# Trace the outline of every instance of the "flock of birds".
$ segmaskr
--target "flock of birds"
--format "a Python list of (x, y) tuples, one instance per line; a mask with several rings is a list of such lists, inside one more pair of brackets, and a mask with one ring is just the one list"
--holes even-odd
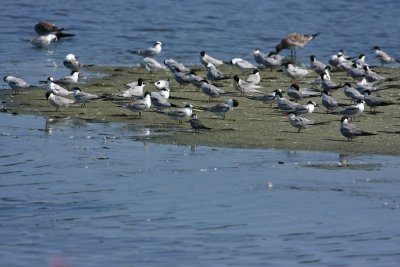
[[(365, 61), (365, 55), (361, 54), (355, 59), (350, 58), (341, 50), (329, 59), (329, 64), (324, 64), (313, 55), (310, 56), (310, 68), (296, 66), (296, 50), (316, 38), (320, 34), (307, 34), (291, 33), (284, 38), (276, 45), (275, 50), (267, 54), (262, 53), (259, 49), (253, 49), (255, 64), (241, 58), (234, 58), (229, 61), (224, 61), (213, 57), (204, 51), (200, 51), (200, 62), (207, 70), (206, 77), (198, 76), (195, 71), (172, 59), (167, 59), (161, 64), (153, 58), (162, 52), (163, 43), (157, 40), (153, 46), (145, 49), (128, 51), (143, 57), (142, 66), (152, 73), (161, 70), (171, 70), (176, 82), (181, 85), (190, 84), (205, 94), (212, 100), (228, 93), (224, 90), (216, 86), (215, 82), (232, 78), (234, 87), (242, 96), (271, 105), (275, 103), (282, 113), (287, 114), (289, 123), (300, 131), (309, 127), (329, 123), (307, 119), (306, 115), (312, 113), (317, 105), (314, 101), (308, 101), (306, 105), (301, 105), (298, 101), (304, 98), (321, 96), (321, 102), (328, 112), (342, 115), (340, 130), (341, 134), (349, 140), (359, 136), (376, 135), (359, 128), (350, 121), (364, 113), (365, 104), (373, 110), (380, 106), (396, 104), (385, 100), (371, 94), (379, 90), (378, 86), (387, 81), (395, 80), (398, 78), (385, 78), (372, 71)], [(141, 77), (137, 81), (126, 84), (126, 89), (119, 92), (117, 96), (133, 100), (123, 107), (140, 114), (153, 106), (161, 113), (166, 115), (182, 124), (183, 120), (190, 118), (191, 127), (196, 131), (212, 129), (203, 124), (193, 110), (193, 105), (187, 105), (181, 108), (170, 102), (170, 80), (159, 80), (154, 84), (158, 92), (144, 92), (145, 83)], [(47, 89), (46, 96), (49, 104), (55, 107), (56, 111), (75, 103), (79, 103), (83, 106), (90, 101), (107, 97), (107, 95), (100, 96), (83, 91), (77, 86), (79, 78), (79, 71), (88, 65), (81, 64), (75, 55), (68, 53), (63, 62), (64, 66), (71, 71), (70, 75), (56, 80), (50, 77), (45, 81)], [(289, 98), (283, 97), (283, 91), (278, 89), (266, 94), (262, 93), (259, 89), (261, 80), (260, 71), (266, 69), (275, 70), (282, 70), (284, 74), (291, 78), (292, 82), (287, 91)], [(41, 21), (33, 27), (39, 36), (30, 40), (34, 47), (45, 47), (61, 38), (75, 36), (66, 32), (49, 21)], [(224, 119), (226, 113), (231, 111), (240, 104), (236, 99), (228, 99), (227, 101), (205, 109), (216, 114)], [(311, 73), (316, 73), (320, 78), (321, 90), (300, 89), (298, 83)], [(338, 84), (331, 80), (330, 74), (332, 70), (346, 72), (358, 83), (353, 88), (350, 83)], [(17, 95), (20, 89), (33, 87), (20, 78), (8, 75), (3, 79)], [(235, 66), (244, 73), (250, 71), (252, 72), (246, 79), (242, 79), (237, 75), (231, 76), (224, 73), (218, 68), (223, 65)], [(400, 61), (384, 52), (378, 46), (372, 48), (382, 65), (396, 63)], [(343, 105), (339, 103), (332, 97), (332, 93), (341, 88), (351, 101), (350, 105)], [(291, 51), (290, 61), (278, 53), (287, 48)], [(73, 95), (73, 100), (67, 97)], [(74, 86), (72, 90), (67, 88)]]

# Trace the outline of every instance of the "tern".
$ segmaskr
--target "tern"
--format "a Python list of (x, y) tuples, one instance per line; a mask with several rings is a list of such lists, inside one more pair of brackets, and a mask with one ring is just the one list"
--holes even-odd
[(174, 110), (167, 112), (159, 112), (170, 117), (171, 119), (180, 121), (179, 122), (179, 124), (182, 124), (182, 120), (186, 118), (188, 118), (192, 116), (193, 108), (193, 106), (189, 104), (190, 105), (187, 105), (183, 108), (174, 109)]
[(168, 88), (164, 88), (159, 92), (151, 92), (151, 102), (154, 107), (156, 107), (157, 110), (160, 110), (171, 107), (177, 107), (176, 105), (172, 104), (168, 101), (168, 97), (164, 97), (167, 96), (169, 96), (169, 90)]
[(124, 106), (126, 108), (134, 112), (139, 112), (139, 116), (143, 115), (142, 114), (142, 111), (146, 110), (150, 108), (152, 103), (151, 99), (151, 95), (149, 92), (145, 92), (144, 97), (144, 98), (128, 104)]
[(209, 96), (209, 100), (212, 100), (210, 99), (215, 98), (220, 97), (221, 94), (225, 94), (227, 92), (211, 84), (206, 80), (202, 80), (200, 90), (204, 93)]
[(233, 58), (232, 60), (231, 58), (230, 64), (237, 67), (238, 68), (243, 72), (249, 70), (253, 70), (257, 68), (257, 67), (250, 62), (241, 58)]
[(367, 90), (365, 91), (364, 92), (364, 99), (365, 103), (369, 108), (370, 106), (370, 111), (371, 113), (373, 109), (374, 112), (376, 112), (376, 108), (380, 106), (386, 106), (395, 104), (394, 102), (388, 101), (375, 96), (373, 96), (371, 95), (371, 91)]
[(121, 96), (127, 98), (139, 98), (143, 96), (143, 91), (145, 84), (142, 78), (138, 78), (137, 84), (131, 87), (130, 86), (127, 90), (120, 92), (122, 93), (117, 96)]
[(166, 65), (173, 73), (174, 69), (179, 69), (180, 72), (188, 73), (192, 70), (189, 68), (188, 68), (181, 63), (179, 63), (173, 59), (168, 59), (164, 60), (164, 65)]
[(215, 67), (217, 67), (224, 64), (225, 63), (221, 60), (215, 58), (207, 54), (206, 53), (205, 51), (201, 51), (200, 54), (200, 61), (203, 65), (207, 67), (208, 63), (212, 63)]
[(197, 114), (193, 114), (192, 113), (191, 118), (189, 121), (191, 126), (194, 130), (195, 134), (197, 132), (199, 132), (199, 130), (211, 130), (211, 128), (204, 125), (198, 118)]
[(71, 54), (67, 54), (63, 61), (63, 65), (69, 69), (72, 70), (78, 71), (82, 68), (85, 67), (89, 67), (94, 65), (85, 65), (80, 62), (79, 61), (77, 56), (73, 54), (69, 53)]
[(236, 75), (233, 77), (234, 81), (234, 88), (240, 92), (242, 97), (244, 94), (253, 93), (262, 93), (256, 89), (262, 88), (261, 86), (242, 80), (237, 76), (239, 75)]
[(328, 92), (330, 92), (337, 89), (342, 88), (342, 85), (340, 84), (338, 85), (329, 79), (326, 79), (326, 75), (325, 74), (321, 74), (321, 85), (322, 89)]
[(65, 76), (59, 79), (54, 81), (55, 83), (60, 85), (64, 85), (68, 86), (69, 85), (78, 83), (79, 76), (79, 72), (75, 70), (72, 70), (70, 74), (70, 75)]
[(322, 93), (321, 101), (323, 106), (326, 108), (327, 112), (327, 113), (336, 110), (339, 106), (339, 104), (333, 97), (329, 96), (329, 94), (327, 90), (324, 90)]
[(364, 97), (359, 91), (352, 87), (350, 83), (345, 83), (343, 87), (344, 89), (344, 94), (351, 99), (351, 102), (349, 103), (355, 102), (357, 100), (363, 100), (364, 98)]
[(272, 72), (273, 68), (277, 68), (281, 66), (282, 64), (283, 57), (278, 54), (274, 51), (272, 51), (267, 55), (263, 53), (258, 49), (254, 49), (253, 52), (254, 58), (257, 64), (262, 67), (265, 68), (270, 68)]
[(283, 71), (288, 77), (292, 78), (292, 82), (297, 81), (299, 81), (309, 74), (309, 70), (296, 66), (289, 62), (286, 62), (284, 65)]
[(150, 72), (156, 72), (161, 70), (165, 70), (166, 68), (166, 67), (154, 59), (150, 57), (144, 57), (143, 60), (142, 66), (148, 70)]
[(4, 82), (8, 83), (8, 84), (13, 91), (14, 89), (14, 93), (16, 96), (19, 92), (19, 90), (20, 90), (32, 87), (31, 85), (22, 79), (14, 76), (8, 75), (9, 76), (5, 76), (3, 79)]
[(155, 87), (160, 90), (164, 88), (168, 88), (169, 90), (170, 82), (168, 77), (167, 80), (160, 80), (154, 83)]
[(245, 81), (248, 82), (252, 83), (256, 85), (258, 85), (260, 83), (261, 79), (260, 74), (258, 69), (254, 69), (252, 73), (248, 77)]
[(217, 81), (221, 80), (230, 79), (230, 77), (226, 75), (221, 71), (216, 68), (212, 63), (208, 63), (207, 66), (207, 79), (208, 79), (212, 81)]
[(327, 66), (327, 65), (321, 62), (316, 59), (315, 55), (311, 55), (310, 58), (310, 68), (319, 75), (322, 75), (320, 74), (325, 72), (324, 71)]
[(46, 47), (52, 43), (52, 42), (57, 41), (57, 36), (51, 33), (46, 35), (41, 35), (32, 39), (31, 40), (32, 45), (38, 48), (41, 48)]
[(97, 95), (82, 91), (79, 87), (74, 87), (73, 90), (73, 94), (72, 94), (75, 99), (76, 104), (77, 103), (81, 103), (81, 107), (84, 107), (86, 103), (91, 102), (89, 101), (98, 99), (102, 98)]
[(49, 91), (45, 93), (46, 97), (46, 98), (49, 104), (50, 105), (56, 108), (57, 113), (58, 112), (60, 111), (60, 107), (69, 107), (69, 105), (75, 103), (75, 101), (70, 99), (65, 98), (61, 96), (55, 95), (53, 92)]
[(288, 88), (287, 92), (289, 97), (295, 100), (296, 101), (300, 100), (304, 98), (312, 97), (321, 96), (321, 93), (316, 91), (314, 91), (307, 89), (300, 89), (298, 85), (294, 83), (288, 87)]
[(381, 63), (381, 67), (382, 66), (385, 64), (400, 63), (400, 60), (393, 57), (389, 55), (378, 47), (379, 46), (375, 46), (371, 49), (375, 51), (375, 54), (377, 58), (378, 58)]
[(276, 95), (277, 90), (274, 91), (260, 96), (247, 96), (247, 98), (253, 100), (260, 101), (265, 104), (269, 104), (271, 108), (274, 101), (275, 101)]
[(343, 136), (347, 138), (348, 141), (350, 141), (355, 138), (361, 136), (367, 136), (376, 135), (376, 134), (364, 131), (359, 128), (355, 125), (354, 124), (350, 124), (348, 120), (348, 117), (345, 116), (341, 118), (341, 120), (340, 131)]
[(130, 52), (134, 54), (136, 54), (143, 57), (154, 57), (161, 53), (163, 43), (159, 41), (156, 41), (153, 45), (152, 47), (149, 47), (145, 49), (135, 50), (127, 50)]
[(236, 108), (239, 104), (239, 102), (237, 100), (233, 99), (229, 99), (225, 102), (223, 103), (220, 103), (209, 108), (204, 109), (217, 115), (222, 117), (222, 119), (225, 119), (225, 114), (228, 112), (232, 111), (235, 106)]
[(53, 92), (54, 95), (62, 96), (66, 96), (72, 94), (72, 91), (70, 91), (59, 85), (55, 83), (54, 84), (54, 80), (52, 77), (48, 77), (47, 82), (46, 80), (47, 90), (49, 92)]
[(288, 120), (292, 126), (298, 129), (298, 133), (300, 133), (301, 129), (305, 129), (315, 125), (323, 125), (329, 123), (327, 122), (318, 122), (314, 120), (305, 118), (303, 117), (297, 116), (293, 113), (289, 113), (288, 116)]
[(364, 110), (365, 106), (364, 105), (365, 101), (363, 100), (358, 100), (357, 103), (339, 111), (334, 113), (334, 114), (338, 114), (343, 115), (347, 117), (350, 117), (353, 121), (353, 118), (362, 114)]

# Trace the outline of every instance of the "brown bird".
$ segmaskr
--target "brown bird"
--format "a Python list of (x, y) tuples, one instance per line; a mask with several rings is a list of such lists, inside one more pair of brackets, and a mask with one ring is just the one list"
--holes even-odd
[(198, 118), (196, 114), (192, 114), (190, 122), (191, 126), (194, 130), (196, 132), (200, 132), (198, 131), (203, 129), (206, 130), (211, 130), (211, 128), (205, 126)]
[(290, 49), (291, 51), (291, 58), (297, 59), (296, 58), (296, 50), (298, 47), (302, 47), (315, 38), (321, 33), (311, 34), (289, 33), (286, 37), (282, 39), (278, 45), (276, 45), (276, 53), (279, 53), (281, 50), (286, 49)]
[(75, 36), (75, 34), (65, 33), (63, 32), (64, 28), (60, 28), (58, 27), (53, 23), (49, 21), (39, 21), (34, 27), (35, 32), (39, 35), (45, 35), (52, 34), (56, 35), (58, 39), (64, 37), (68, 37)]

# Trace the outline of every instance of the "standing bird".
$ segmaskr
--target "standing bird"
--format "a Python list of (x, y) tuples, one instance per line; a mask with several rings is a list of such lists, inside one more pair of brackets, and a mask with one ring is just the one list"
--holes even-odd
[(193, 108), (193, 106), (191, 105), (187, 105), (183, 108), (179, 108), (165, 113), (166, 112), (159, 112), (170, 117), (171, 119), (180, 121), (179, 122), (179, 124), (182, 124), (182, 121), (184, 118), (188, 118), (192, 116)]
[(156, 41), (153, 45), (152, 47), (149, 47), (145, 49), (135, 50), (127, 50), (130, 52), (134, 54), (136, 54), (143, 57), (152, 57), (156, 56), (161, 53), (163, 43), (159, 41)]
[(191, 118), (189, 122), (190, 122), (191, 126), (194, 130), (195, 134), (197, 132), (199, 132), (199, 130), (210, 130), (212, 129), (206, 126), (198, 119), (197, 114), (192, 114)]
[(75, 99), (76, 104), (77, 103), (81, 103), (81, 107), (84, 107), (86, 103), (91, 102), (89, 101), (99, 99), (101, 98), (97, 95), (89, 93), (82, 91), (81, 90), (79, 87), (74, 87), (73, 90), (73, 94), (72, 94)]
[(169, 94), (169, 90), (168, 88), (164, 88), (159, 91), (161, 92), (151, 92), (151, 102), (154, 107), (158, 110), (160, 110), (171, 107), (177, 107), (176, 105), (172, 104), (168, 101)]
[(130, 103), (125, 106), (124, 107), (134, 112), (139, 112), (139, 116), (143, 115), (141, 113), (141, 112), (150, 108), (151, 106), (151, 95), (149, 92), (145, 92), (144, 97), (143, 99)]
[(385, 81), (386, 79), (385, 77), (381, 76), (374, 72), (370, 70), (368, 66), (366, 65), (363, 67), (365, 71), (365, 77), (367, 82), (371, 83), (375, 82), (377, 83), (381, 83)]
[(138, 80), (136, 84), (132, 83), (133, 86), (128, 88), (127, 90), (120, 92), (122, 93), (117, 96), (121, 96), (127, 98), (139, 98), (143, 96), (143, 91), (145, 84), (142, 78), (138, 78)]
[(377, 58), (378, 58), (381, 63), (381, 67), (382, 66), (385, 64), (400, 63), (400, 60), (393, 57), (389, 55), (378, 47), (379, 46), (375, 46), (371, 49), (375, 51), (375, 54)]
[(288, 120), (292, 126), (298, 129), (298, 133), (300, 133), (301, 129), (305, 129), (310, 127), (314, 125), (321, 125), (329, 123), (327, 122), (318, 122), (314, 120), (305, 118), (303, 117), (297, 116), (293, 113), (289, 113), (288, 116)]
[(247, 98), (253, 100), (260, 101), (265, 104), (270, 104), (270, 107), (272, 107), (272, 105), (276, 97), (276, 92), (279, 90), (274, 90), (276, 91), (259, 96), (247, 96)]
[(282, 64), (283, 57), (279, 55), (274, 51), (272, 51), (267, 55), (263, 53), (258, 49), (254, 49), (253, 52), (254, 58), (256, 62), (260, 67), (269, 68), (271, 69), (271, 71), (275, 68), (277, 68), (281, 66)]
[(221, 80), (230, 79), (230, 77), (226, 75), (221, 71), (216, 68), (212, 63), (208, 63), (207, 66), (207, 79), (211, 80), (212, 81), (217, 81)]
[(277, 44), (275, 48), (277, 53), (284, 49), (290, 49), (291, 51), (291, 58), (297, 59), (296, 58), (296, 49), (299, 47), (303, 47), (309, 42), (317, 37), (320, 33), (312, 34), (291, 33), (281, 40), (279, 44)]
[(19, 90), (20, 90), (31, 87), (31, 85), (22, 79), (14, 76), (8, 75), (3, 78), (4, 82), (8, 83), (8, 84), (13, 91), (14, 89), (14, 93), (16, 96), (19, 92)]
[(234, 81), (234, 88), (240, 92), (242, 97), (244, 94), (253, 93), (262, 93), (256, 89), (261, 88), (261, 86), (250, 83), (240, 79), (237, 74), (233, 77)]
[(358, 100), (363, 100), (364, 98), (364, 97), (359, 91), (352, 87), (350, 83), (345, 83), (343, 89), (344, 87), (344, 94), (351, 99), (350, 103), (352, 103)]
[(257, 68), (257, 67), (250, 62), (241, 58), (233, 58), (230, 62), (231, 65), (235, 66), (241, 70), (243, 72), (249, 70), (253, 70)]
[(166, 68), (165, 66), (161, 64), (157, 61), (154, 59), (150, 57), (144, 57), (143, 60), (142, 66), (148, 70), (150, 72), (156, 72), (160, 70), (165, 70)]
[(74, 70), (72, 70), (70, 74), (70, 75), (65, 76), (59, 79), (54, 81), (55, 83), (60, 85), (64, 85), (68, 86), (69, 85), (78, 83), (79, 76), (79, 72)]
[(310, 58), (310, 68), (319, 75), (322, 75), (320, 74), (325, 73), (324, 71), (327, 66), (327, 65), (321, 62), (316, 59), (315, 55), (311, 55)]
[(289, 62), (286, 62), (284, 65), (283, 71), (288, 77), (292, 78), (292, 82), (299, 81), (309, 74), (309, 71), (306, 69), (296, 66)]
[(181, 73), (182, 72), (188, 73), (192, 70), (191, 69), (185, 66), (181, 63), (178, 62), (173, 59), (165, 59), (164, 61), (164, 65), (165, 65), (173, 72), (175, 68), (179, 69)]
[(364, 91), (364, 100), (366, 105), (370, 107), (370, 111), (371, 113), (373, 109), (375, 113), (376, 112), (376, 108), (380, 106), (386, 106), (395, 104), (394, 102), (388, 101), (375, 96), (373, 96), (371, 95), (371, 91), (368, 90)]
[(248, 82), (252, 83), (256, 85), (258, 85), (261, 81), (261, 79), (260, 74), (258, 69), (254, 69), (252, 73), (248, 77), (245, 81)]
[(361, 136), (367, 136), (376, 135), (376, 134), (364, 131), (357, 127), (353, 124), (350, 124), (348, 120), (348, 117), (345, 116), (341, 118), (341, 120), (340, 131), (343, 136), (347, 138), (348, 141), (350, 141), (355, 138)]
[(227, 92), (211, 84), (206, 80), (202, 80), (201, 86), (200, 89), (202, 92), (209, 96), (209, 100), (212, 100), (210, 99), (215, 98), (220, 97), (221, 94), (225, 94)]
[(329, 96), (329, 94), (327, 90), (324, 90), (322, 93), (321, 101), (323, 106), (326, 108), (327, 112), (327, 113), (336, 110), (339, 106), (339, 104), (333, 97)]
[(224, 64), (225, 63), (221, 60), (220, 60), (208, 55), (205, 51), (201, 51), (200, 54), (200, 61), (203, 65), (207, 67), (208, 63), (212, 63), (215, 67), (217, 67)]
[(232, 111), (235, 106), (236, 108), (239, 104), (239, 102), (237, 100), (233, 99), (229, 99), (224, 103), (220, 103), (216, 105), (209, 108), (204, 109), (217, 115), (222, 117), (222, 119), (225, 119), (225, 113)]
[(160, 90), (164, 88), (168, 88), (169, 90), (170, 82), (169, 78), (168, 76), (167, 80), (159, 80), (154, 84), (156, 88)]
[(53, 23), (49, 21), (41, 20), (43, 21), (39, 21), (34, 27), (35, 32), (39, 35), (43, 35), (52, 34), (56, 35), (58, 39), (65, 37), (71, 37), (76, 35), (74, 34), (66, 33), (62, 32), (66, 29), (62, 28), (60, 28)]
[(321, 85), (322, 89), (328, 92), (329, 93), (334, 90), (336, 90), (342, 87), (342, 85), (340, 84), (338, 85), (334, 82), (329, 79), (327, 79), (325, 74), (321, 74)]
[(355, 117), (360, 115), (364, 112), (365, 106), (364, 107), (365, 101), (363, 100), (358, 100), (357, 103), (339, 111), (336, 113), (334, 114), (339, 114), (349, 117), (353, 120)]
[(49, 104), (50, 105), (56, 108), (57, 113), (58, 112), (60, 111), (60, 107), (69, 107), (69, 105), (74, 103), (74, 100), (68, 99), (61, 96), (55, 95), (53, 92), (49, 91), (47, 92), (46, 93), (46, 98)]
[(55, 95), (62, 96), (66, 96), (72, 94), (72, 92), (59, 85), (55, 83), (54, 84), (54, 80), (52, 77), (48, 77), (47, 82), (46, 80), (47, 90), (48, 92), (52, 92)]
[(288, 96), (296, 101), (300, 100), (304, 98), (315, 97), (320, 96), (321, 94), (320, 92), (311, 90), (306, 88), (300, 89), (298, 85), (299, 84), (292, 83), (288, 88), (287, 92)]

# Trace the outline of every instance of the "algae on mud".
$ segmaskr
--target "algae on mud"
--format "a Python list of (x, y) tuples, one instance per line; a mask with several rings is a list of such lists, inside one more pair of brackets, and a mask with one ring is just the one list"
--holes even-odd
[[(107, 101), (99, 100), (89, 102), (84, 108), (77, 104), (58, 112), (52, 107), (48, 105), (45, 96), (45, 90), (41, 88), (24, 90), (18, 95), (12, 95), (11, 90), (2, 90), (0, 96), (3, 104), (10, 112), (41, 115), (47, 117), (77, 117), (96, 122), (122, 122), (135, 129), (149, 129), (151, 134), (144, 137), (147, 141), (188, 145), (199, 145), (256, 148), (269, 148), (360, 153), (386, 154), (397, 155), (400, 150), (400, 106), (396, 104), (377, 108), (378, 113), (369, 113), (367, 105), (363, 115), (354, 124), (366, 131), (378, 133), (374, 136), (360, 137), (350, 142), (339, 133), (341, 115), (327, 114), (322, 106), (306, 117), (319, 121), (330, 121), (325, 125), (314, 126), (299, 133), (289, 123), (287, 117), (278, 110), (274, 103), (272, 108), (260, 102), (243, 97), (233, 88), (233, 80), (217, 81), (218, 86), (227, 91), (227, 95), (209, 101), (208, 96), (201, 92), (197, 92), (192, 85), (181, 86), (177, 84), (172, 73), (168, 71), (149, 73), (144, 68), (130, 67), (90, 67), (83, 71), (106, 74), (99, 78), (92, 78), (87, 83), (79, 85), (82, 90), (99, 95), (109, 93), (114, 96)], [(142, 117), (120, 106), (128, 100), (116, 96), (126, 83), (136, 81), (140, 76), (146, 82), (145, 91), (157, 91), (154, 85), (154, 81), (170, 78), (171, 102), (182, 107), (187, 104), (192, 104), (201, 121), (213, 130), (194, 133), (189, 124), (185, 122), (181, 125), (153, 109), (142, 112)], [(286, 91), (292, 80), (279, 71), (261, 70), (261, 91), (265, 93), (278, 89)], [(227, 114), (224, 120), (212, 113), (204, 112), (204, 109), (229, 98), (237, 99), (240, 105)], [(386, 82), (379, 87), (384, 90), (376, 92), (385, 99), (399, 103), (400, 93), (400, 79), (394, 81)], [(400, 70), (391, 68), (376, 68), (373, 70), (386, 77), (400, 77)], [(355, 83), (345, 72), (332, 72), (331, 79), (342, 84), (346, 82)], [(231, 76), (237, 74), (244, 79), (249, 73), (244, 74), (234, 67), (225, 66), (220, 69)], [(343, 94), (342, 88), (332, 94), (340, 103), (349, 103), (349, 99)], [(320, 85), (300, 82), (300, 88), (313, 87), (320, 90)], [(196, 67), (198, 75), (206, 77), (205, 67)], [(307, 81), (318, 80), (317, 75), (310, 71)], [(320, 104), (321, 100), (316, 97), (311, 99)], [(304, 104), (309, 100), (304, 99), (300, 102)]]

